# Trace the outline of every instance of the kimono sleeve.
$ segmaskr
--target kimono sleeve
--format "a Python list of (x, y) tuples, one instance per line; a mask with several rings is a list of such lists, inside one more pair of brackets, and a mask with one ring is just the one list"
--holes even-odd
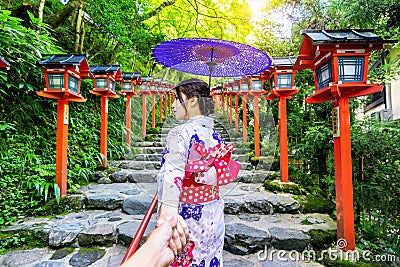
[(188, 152), (187, 148), (188, 146), (187, 142), (179, 128), (173, 128), (168, 134), (166, 141), (166, 146), (163, 155), (161, 168), (157, 178), (158, 182), (159, 202), (165, 204), (172, 206), (178, 206), (180, 193), (182, 189), (182, 182), (185, 173), (184, 169), (187, 162)]

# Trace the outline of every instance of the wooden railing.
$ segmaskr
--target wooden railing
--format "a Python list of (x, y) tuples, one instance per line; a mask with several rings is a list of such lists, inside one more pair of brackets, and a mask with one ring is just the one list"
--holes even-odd
[(157, 192), (154, 197), (138, 229), (122, 261), (121, 260), (121, 265), (127, 261), (135, 252), (139, 245), (140, 241), (142, 238), (145, 231), (156, 206), (158, 201), (157, 202), (158, 196), (158, 192)]

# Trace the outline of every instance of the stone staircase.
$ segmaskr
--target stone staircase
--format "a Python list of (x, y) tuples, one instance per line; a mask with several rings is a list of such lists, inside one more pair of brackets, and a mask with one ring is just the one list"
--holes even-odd
[[(156, 191), (155, 178), (160, 167), (160, 162), (166, 135), (170, 128), (177, 124), (172, 120), (162, 129), (161, 134), (148, 136), (148, 141), (137, 142), (132, 148), (132, 152), (122, 161), (110, 162), (110, 166), (119, 170), (109, 175), (102, 172), (96, 173), (93, 178), (95, 182), (81, 188), (62, 199), (62, 203), (76, 211), (51, 217), (35, 218), (27, 218), (1, 231), (5, 235), (24, 235), (35, 240), (39, 248), (14, 251), (0, 256), (0, 266), (30, 266), (34, 267), (55, 266), (118, 266), (140, 223)], [(260, 259), (260, 252), (267, 248), (289, 252), (293, 250), (300, 252), (312, 248), (313, 241), (310, 234), (311, 229), (334, 230), (337, 224), (326, 214), (302, 214), (297, 200), (291, 194), (277, 194), (265, 191), (261, 183), (272, 174), (265, 168), (255, 169), (248, 161), (246, 149), (237, 149), (233, 155), (242, 165), (237, 181), (221, 189), (221, 195), (225, 202), (225, 215), (226, 229), (224, 259), (224, 266), (320, 266), (313, 262), (294, 261), (273, 256), (270, 260)], [(226, 140), (237, 142), (238, 140), (229, 136), (229, 125), (219, 123), (216, 127)], [(145, 235), (154, 227), (156, 218), (154, 213)]]

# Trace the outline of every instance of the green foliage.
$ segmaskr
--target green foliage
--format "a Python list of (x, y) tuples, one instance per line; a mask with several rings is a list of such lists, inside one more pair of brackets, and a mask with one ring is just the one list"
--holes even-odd
[[(388, 123), (383, 125), (379, 122), (373, 121), (365, 121), (353, 123), (352, 130), (353, 170), (354, 178), (354, 199), (356, 210), (356, 221), (361, 230), (362, 237), (370, 241), (377, 241), (381, 239), (385, 241), (388, 251), (393, 250), (398, 254), (400, 241), (398, 230), (400, 225), (398, 215), (400, 204), (400, 152), (398, 144), (400, 143), (400, 125), (397, 123)], [(385, 249), (381, 245), (380, 249)]]
[[(58, 187), (55, 183), (55, 175), (56, 101), (38, 97), (34, 91), (43, 88), (42, 70), (35, 65), (37, 60), (41, 58), (42, 54), (57, 53), (61, 49), (53, 44), (54, 39), (50, 38), (46, 27), (33, 18), (32, 28), (26, 28), (20, 25), (18, 19), (11, 17), (8, 11), (0, 10), (0, 31), (2, 35), (0, 42), (0, 55), (4, 56), (11, 65), (5, 79), (0, 79), (1, 97), (0, 110), (0, 225), (10, 225), (19, 218), (31, 214), (40, 213), (45, 202), (52, 198), (52, 203), (60, 201), (60, 192)], [(100, 102), (98, 97), (89, 94), (89, 89), (93, 88), (93, 83), (83, 80), (81, 88), (82, 95), (88, 99), (86, 104), (70, 102), (69, 143), (68, 152), (68, 190), (75, 191), (82, 184), (87, 183), (92, 172), (101, 162), (99, 150), (100, 120)], [(125, 103), (123, 98), (109, 100), (108, 159), (119, 159), (124, 157), (126, 151), (125, 142)], [(134, 108), (131, 120), (140, 121), (141, 114)], [(140, 132), (133, 133), (132, 139), (136, 140), (140, 138)], [(140, 100), (133, 99), (132, 107), (137, 107)], [(41, 28), (39, 33), (34, 27)]]
[(3, 254), (10, 250), (20, 249), (23, 250), (41, 247), (45, 247), (47, 242), (39, 233), (41, 229), (37, 229), (38, 233), (33, 232), (35, 231), (25, 231), (23, 230), (11, 233), (0, 233), (0, 254)]

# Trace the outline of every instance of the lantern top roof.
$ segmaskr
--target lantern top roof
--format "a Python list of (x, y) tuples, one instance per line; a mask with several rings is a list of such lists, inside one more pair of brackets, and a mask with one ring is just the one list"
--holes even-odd
[(290, 57), (280, 57), (272, 58), (272, 63), (271, 67), (277, 68), (280, 67), (292, 67), (294, 66), (297, 59), (297, 57), (292, 57), (288, 56)]
[(373, 32), (373, 30), (365, 29), (346, 29), (344, 30), (302, 30), (301, 34), (307, 37), (311, 40), (313, 45), (323, 44), (344, 43), (378, 43), (387, 42)]
[(366, 49), (366, 51), (382, 49), (384, 43), (396, 43), (396, 40), (385, 40), (381, 37), (373, 33), (373, 30), (363, 29), (345, 29), (343, 30), (302, 30), (301, 33), (304, 37), (300, 48), (299, 55), (295, 64), (294, 69), (298, 70), (299, 69), (312, 68), (315, 59), (319, 54), (320, 58), (329, 52), (333, 52), (339, 49), (345, 49), (349, 50), (360, 49)]
[(116, 80), (117, 81), (121, 81), (122, 79), (122, 73), (119, 65), (97, 65), (95, 66), (90, 66), (90, 69), (91, 73), (96, 74), (100, 74), (98, 75), (104, 74), (112, 74)]
[(120, 66), (118, 65), (97, 65), (95, 66), (90, 66), (90, 71), (93, 73), (103, 73), (101, 74), (108, 73), (112, 73), (116, 74), (119, 70), (120, 72)]
[(123, 79), (139, 79), (137, 78), (141, 77), (141, 73), (139, 72), (125, 72), (121, 75), (123, 75)]
[(5, 58), (0, 57), (0, 68), (5, 68), (11, 65), (4, 59)]
[(82, 78), (93, 78), (93, 76), (90, 70), (85, 54), (56, 54), (52, 55), (48, 58), (43, 60), (39, 60), (36, 65), (43, 66), (53, 67), (62, 66), (74, 66), (79, 67), (79, 71), (81, 75)]
[(142, 76), (142, 81), (145, 82), (154, 82), (154, 77), (152, 76), (144, 76), (143, 78)]
[(54, 54), (56, 55), (52, 55), (48, 58), (47, 59), (38, 61), (38, 65), (42, 66), (43, 65), (68, 65), (79, 66), (83, 63), (87, 63), (86, 59), (86, 55), (82, 54)]

